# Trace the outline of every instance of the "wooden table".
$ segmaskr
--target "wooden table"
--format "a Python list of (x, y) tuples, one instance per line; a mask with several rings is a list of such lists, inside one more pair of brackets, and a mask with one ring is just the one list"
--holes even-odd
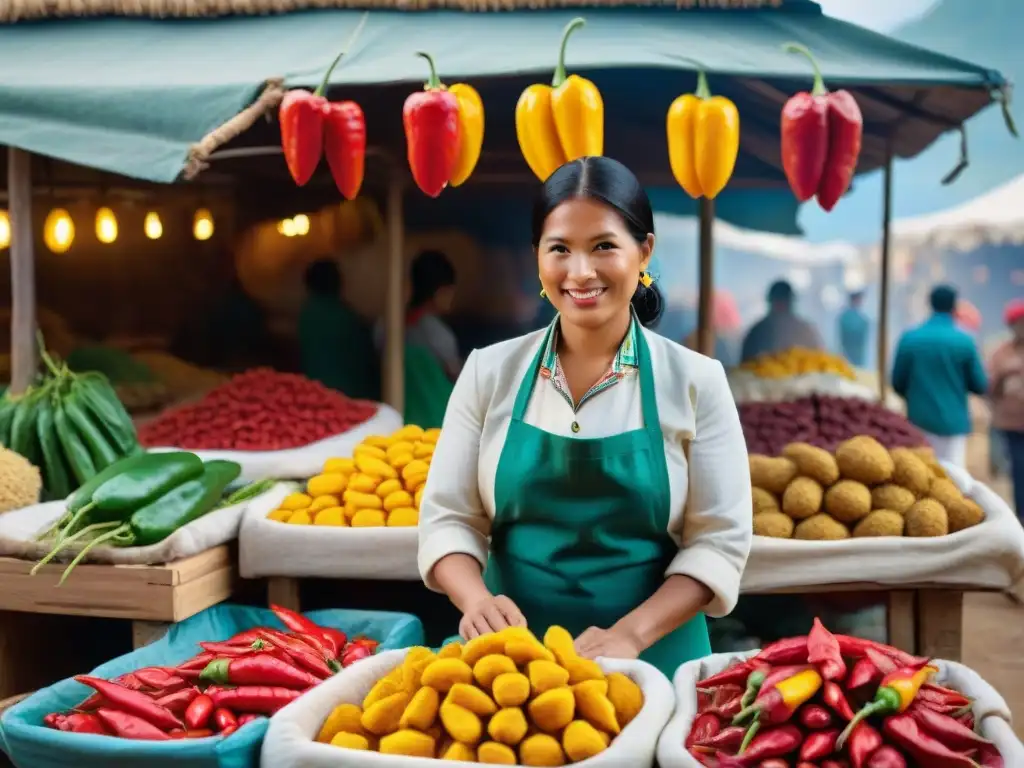
[(0, 559), (0, 698), (25, 692), (18, 669), (26, 664), (45, 665), (45, 658), (38, 649), (45, 646), (45, 637), (34, 637), (32, 615), (71, 616), (130, 620), (133, 644), (136, 649), (162, 636), (169, 625), (183, 620), (225, 600), (231, 595), (237, 573), (236, 560), (226, 544), (171, 564), (140, 566), (81, 564), (61, 587), (56, 586), (65, 566), (60, 564), (47, 566), (31, 577), (32, 562), (10, 558)]
[(960, 661), (963, 654), (963, 601), (965, 592), (993, 592), (989, 588), (952, 587), (933, 585), (909, 585), (896, 588), (872, 583), (851, 583), (802, 587), (761, 592), (753, 591), (743, 594), (786, 594), (816, 596), (825, 596), (831, 594), (869, 594), (885, 601), (887, 613), (888, 643), (915, 655)]

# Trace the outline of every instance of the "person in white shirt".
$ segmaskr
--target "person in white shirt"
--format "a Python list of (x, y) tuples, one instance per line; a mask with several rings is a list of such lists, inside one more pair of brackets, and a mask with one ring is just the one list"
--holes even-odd
[(427, 587), (445, 593), (463, 614), (459, 629), (464, 639), (524, 624), (540, 635), (553, 623), (574, 634), (578, 652), (585, 657), (643, 658), (670, 675), (680, 663), (711, 653), (705, 615), (724, 616), (734, 608), (752, 537), (750, 480), (747, 455), (738, 415), (722, 365), (645, 329), (659, 318), (663, 303), (647, 272), (655, 244), (653, 214), (648, 197), (633, 174), (616, 160), (588, 156), (562, 166), (544, 183), (533, 213), (533, 238), (542, 289), (559, 313), (547, 329), (472, 352), (455, 386), (434, 456), (434, 465), (445, 469), (429, 475), (420, 506), (419, 567)]

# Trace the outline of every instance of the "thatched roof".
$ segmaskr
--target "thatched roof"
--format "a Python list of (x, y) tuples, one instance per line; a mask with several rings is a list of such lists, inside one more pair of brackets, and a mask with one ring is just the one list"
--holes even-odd
[(312, 9), (381, 10), (419, 11), (436, 10), (455, 10), (477, 12), (547, 9), (613, 7), (674, 7), (680, 9), (747, 9), (776, 8), (783, 5), (784, 0), (0, 0), (0, 23), (53, 18), (117, 16), (151, 18), (175, 18), (272, 15)]

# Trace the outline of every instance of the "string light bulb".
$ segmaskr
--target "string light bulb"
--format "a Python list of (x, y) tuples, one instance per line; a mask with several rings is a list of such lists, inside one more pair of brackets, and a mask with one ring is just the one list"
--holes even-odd
[(50, 251), (56, 254), (62, 254), (69, 250), (74, 240), (75, 234), (75, 227), (70, 215), (65, 209), (58, 208), (52, 210), (48, 215), (44, 223), (44, 241)]
[(292, 218), (296, 234), (300, 236), (304, 236), (308, 234), (310, 229), (310, 221), (308, 216), (304, 214), (299, 214)]
[(0, 210), (0, 250), (6, 249), (10, 246), (11, 236), (11, 231), (9, 217), (6, 210)]
[(102, 207), (97, 211), (95, 219), (95, 231), (97, 239), (102, 243), (106, 244), (110, 244), (116, 241), (118, 234), (118, 225), (116, 217), (113, 211), (108, 207)]
[(195, 211), (193, 226), (193, 234), (195, 239), (201, 241), (209, 240), (212, 236), (214, 232), (214, 222), (211, 214), (208, 209), (202, 208)]
[(146, 214), (144, 221), (144, 232), (147, 238), (154, 240), (159, 239), (163, 233), (163, 226), (159, 214), (154, 211), (151, 211)]

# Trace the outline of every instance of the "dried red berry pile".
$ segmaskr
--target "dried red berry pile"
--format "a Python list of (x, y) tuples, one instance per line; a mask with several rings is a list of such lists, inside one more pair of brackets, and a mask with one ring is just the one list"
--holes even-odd
[(353, 399), (300, 375), (282, 373), (260, 367), (240, 374), (197, 401), (166, 411), (139, 429), (139, 440), (146, 447), (177, 447), (192, 450), (237, 450), (268, 451), (300, 447), (350, 430), (374, 416), (378, 408), (376, 403)]

